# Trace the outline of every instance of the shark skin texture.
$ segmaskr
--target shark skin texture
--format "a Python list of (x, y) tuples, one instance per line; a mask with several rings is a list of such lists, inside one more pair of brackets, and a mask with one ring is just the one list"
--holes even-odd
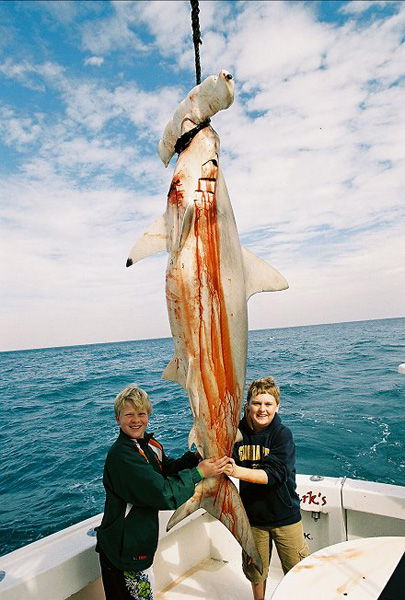
[[(279, 272), (241, 246), (235, 220), (226, 185), (219, 163), (219, 137), (210, 124), (197, 133), (190, 143), (179, 155), (167, 199), (167, 210), (141, 237), (132, 249), (127, 262), (128, 266), (155, 252), (166, 250), (169, 255), (166, 273), (166, 297), (169, 320), (174, 344), (174, 357), (165, 370), (162, 377), (176, 382), (184, 388), (188, 395), (194, 422), (189, 438), (189, 447), (194, 443), (202, 458), (230, 456), (238, 434), (238, 426), (243, 403), (246, 371), (248, 330), (247, 299), (256, 292), (288, 289), (288, 284)], [(176, 510), (168, 524), (168, 530), (199, 508), (203, 508), (227, 527), (260, 570), (262, 566), (252, 535), (249, 522), (236, 487), (226, 475), (202, 480), (196, 487), (194, 496)], [(182, 115), (186, 127), (177, 132), (181, 134), (189, 130), (190, 110)], [(192, 90), (194, 103), (198, 100), (198, 86)], [(194, 126), (202, 122), (193, 114)], [(228, 72), (222, 71), (218, 77), (226, 78)], [(233, 100), (233, 81), (228, 79), (232, 94)], [(207, 111), (202, 111), (205, 121)]]

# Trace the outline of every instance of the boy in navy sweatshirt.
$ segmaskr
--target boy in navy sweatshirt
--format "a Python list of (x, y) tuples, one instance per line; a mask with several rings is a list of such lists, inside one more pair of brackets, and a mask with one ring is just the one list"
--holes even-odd
[(249, 387), (245, 409), (245, 415), (239, 425), (243, 440), (235, 443), (232, 462), (226, 469), (226, 473), (240, 480), (240, 494), (252, 527), (252, 531), (263, 563), (263, 571), (262, 576), (244, 552), (242, 562), (243, 570), (252, 585), (254, 600), (264, 600), (273, 540), (285, 574), (310, 552), (304, 537), (301, 519), (299, 498), (296, 492), (295, 469), (295, 447), (293, 437), (289, 428), (282, 424), (278, 411), (280, 402), (280, 390), (271, 376), (252, 382)]

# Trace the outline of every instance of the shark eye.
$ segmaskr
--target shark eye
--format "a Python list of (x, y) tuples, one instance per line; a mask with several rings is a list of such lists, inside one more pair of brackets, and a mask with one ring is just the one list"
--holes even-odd
[(232, 74), (229, 73), (226, 75), (226, 79), (230, 80), (234, 79), (233, 78)]

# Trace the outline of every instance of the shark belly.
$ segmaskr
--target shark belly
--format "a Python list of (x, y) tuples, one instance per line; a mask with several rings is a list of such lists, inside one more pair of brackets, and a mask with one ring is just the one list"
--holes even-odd
[[(236, 437), (243, 401), (247, 351), (247, 310), (243, 260), (236, 224), (222, 172), (218, 168), (218, 161), (203, 153), (198, 160), (200, 175), (190, 188), (190, 175), (181, 162), (177, 165), (168, 199), (167, 218), (171, 250), (166, 273), (166, 296), (169, 319), (174, 344), (175, 356), (162, 376), (178, 382), (187, 392), (193, 415), (194, 425), (189, 438), (189, 446), (194, 443), (203, 458), (231, 455)], [(175, 511), (168, 524), (169, 529), (199, 508), (203, 508), (223, 523), (233, 534), (260, 569), (261, 563), (251, 532), (249, 522), (236, 487), (226, 475), (205, 479), (197, 485), (194, 496)], [(210, 136), (209, 129), (197, 135), (190, 146), (197, 146), (196, 155)], [(192, 189), (192, 195), (184, 192)]]
[[(236, 226), (230, 232), (229, 224), (235, 221), (229, 218), (230, 204), (224, 184), (217, 186), (222, 175), (216, 166), (212, 166), (208, 177), (199, 179), (194, 199), (194, 216), (187, 239), (181, 249), (170, 253), (166, 276), (166, 295), (169, 319), (175, 350), (170, 377), (182, 385), (188, 394), (194, 418), (193, 441), (204, 458), (230, 455), (234, 444), (243, 401), (243, 389), (245, 377), (247, 337), (247, 318), (246, 297), (242, 257)], [(222, 193), (217, 194), (218, 186)]]

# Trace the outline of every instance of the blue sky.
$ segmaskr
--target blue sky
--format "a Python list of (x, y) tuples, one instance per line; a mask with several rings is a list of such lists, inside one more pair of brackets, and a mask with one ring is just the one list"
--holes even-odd
[[(0, 2), (0, 131), (1, 295), (1, 350), (170, 336), (164, 298), (165, 256), (155, 256), (125, 270), (126, 255), (141, 232), (163, 212), (175, 160), (165, 169), (157, 154), (157, 143), (175, 108), (195, 84), (189, 1), (59, 2)], [(202, 78), (226, 69), (235, 76), (235, 103), (212, 119), (221, 139), (221, 159), (243, 244), (281, 271), (291, 286), (287, 292), (257, 295), (248, 302), (251, 329), (404, 316), (404, 189), (405, 128), (403, 107), (405, 3), (377, 1), (369, 2), (200, 2)]]

